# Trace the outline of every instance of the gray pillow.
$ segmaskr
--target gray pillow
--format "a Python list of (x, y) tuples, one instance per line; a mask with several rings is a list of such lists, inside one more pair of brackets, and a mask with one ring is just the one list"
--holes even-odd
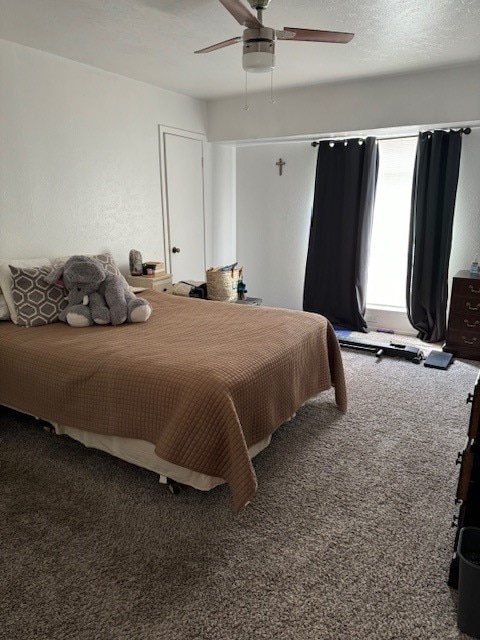
[(55, 284), (49, 284), (43, 279), (52, 271), (50, 266), (22, 268), (9, 265), (12, 276), (12, 296), (17, 315), (17, 325), (31, 327), (44, 325), (58, 321), (60, 312), (67, 305), (66, 294), (64, 288)]

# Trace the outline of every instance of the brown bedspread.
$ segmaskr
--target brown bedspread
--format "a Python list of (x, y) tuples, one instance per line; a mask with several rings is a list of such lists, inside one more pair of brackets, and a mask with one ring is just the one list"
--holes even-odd
[(155, 309), (148, 323), (74, 328), (62, 323), (33, 328), (24, 328), (5, 322), (0, 324), (0, 403), (54, 422), (98, 433), (143, 439), (154, 444), (157, 455), (175, 464), (206, 474), (223, 478), (230, 484), (236, 510), (246, 504), (255, 494), (258, 483), (246, 449), (270, 434), (290, 417), (307, 399), (334, 385), (337, 405), (346, 410), (346, 395), (343, 368), (338, 342), (331, 326), (323, 316), (309, 313), (191, 299), (154, 292), (143, 292)]

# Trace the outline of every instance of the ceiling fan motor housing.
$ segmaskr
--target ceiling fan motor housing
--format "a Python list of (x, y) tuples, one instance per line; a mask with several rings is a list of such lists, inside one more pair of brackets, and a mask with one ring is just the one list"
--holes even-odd
[(260, 73), (271, 71), (275, 66), (275, 46), (274, 42), (275, 36), (275, 30), (267, 27), (262, 27), (257, 29), (245, 29), (243, 36), (244, 45), (243, 48), (243, 67), (245, 71)]
[(248, 0), (249, 3), (252, 8), (252, 9), (259, 10), (263, 10), (267, 8), (270, 2), (270, 0)]

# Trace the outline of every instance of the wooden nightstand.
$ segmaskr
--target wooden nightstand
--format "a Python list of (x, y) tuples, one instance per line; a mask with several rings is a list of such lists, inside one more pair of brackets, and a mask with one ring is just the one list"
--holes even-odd
[(467, 271), (460, 271), (454, 276), (451, 297), (446, 340), (443, 350), (452, 354), (457, 357), (474, 360), (480, 360), (480, 276), (472, 275)]
[(171, 294), (173, 291), (172, 274), (163, 274), (156, 276), (127, 276), (126, 279), (129, 285), (135, 287), (144, 287), (144, 288)]

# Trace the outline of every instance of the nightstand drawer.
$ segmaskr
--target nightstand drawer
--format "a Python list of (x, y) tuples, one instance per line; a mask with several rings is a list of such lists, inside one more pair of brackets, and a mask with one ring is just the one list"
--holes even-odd
[(452, 293), (454, 297), (459, 296), (466, 296), (470, 298), (478, 298), (476, 302), (480, 301), (480, 279), (476, 280), (472, 278), (473, 279), (463, 279), (455, 277), (453, 287), (453, 291)]
[(457, 463), (461, 463), (456, 498), (459, 500), (466, 501), (468, 497), (469, 487), (471, 481), (471, 477), (474, 459), (475, 459), (475, 454), (470, 444), (466, 450), (458, 454)]
[(165, 274), (161, 277), (141, 276), (127, 276), (126, 279), (129, 285), (135, 287), (141, 287), (170, 294), (173, 292), (173, 287), (172, 276), (169, 274)]
[(480, 333), (480, 316), (475, 315), (471, 314), (455, 314), (450, 314), (448, 326), (449, 331), (457, 331), (467, 333), (472, 333), (472, 332), (476, 335)]
[(468, 295), (453, 295), (452, 298), (450, 310), (451, 313), (460, 314), (468, 314), (480, 318), (480, 296)]
[(480, 334), (478, 331), (477, 333), (459, 330), (455, 330), (449, 328), (447, 332), (448, 337), (447, 339), (449, 345), (456, 346), (467, 347), (465, 348), (480, 350)]
[(480, 333), (453, 330), (449, 328), (447, 331), (447, 340), (442, 350), (453, 354), (455, 357), (474, 360), (480, 360)]
[(159, 291), (165, 293), (172, 294), (173, 292), (173, 286), (172, 279), (171, 277), (167, 279), (158, 280), (158, 281), (155, 280), (152, 287), (155, 291)]

